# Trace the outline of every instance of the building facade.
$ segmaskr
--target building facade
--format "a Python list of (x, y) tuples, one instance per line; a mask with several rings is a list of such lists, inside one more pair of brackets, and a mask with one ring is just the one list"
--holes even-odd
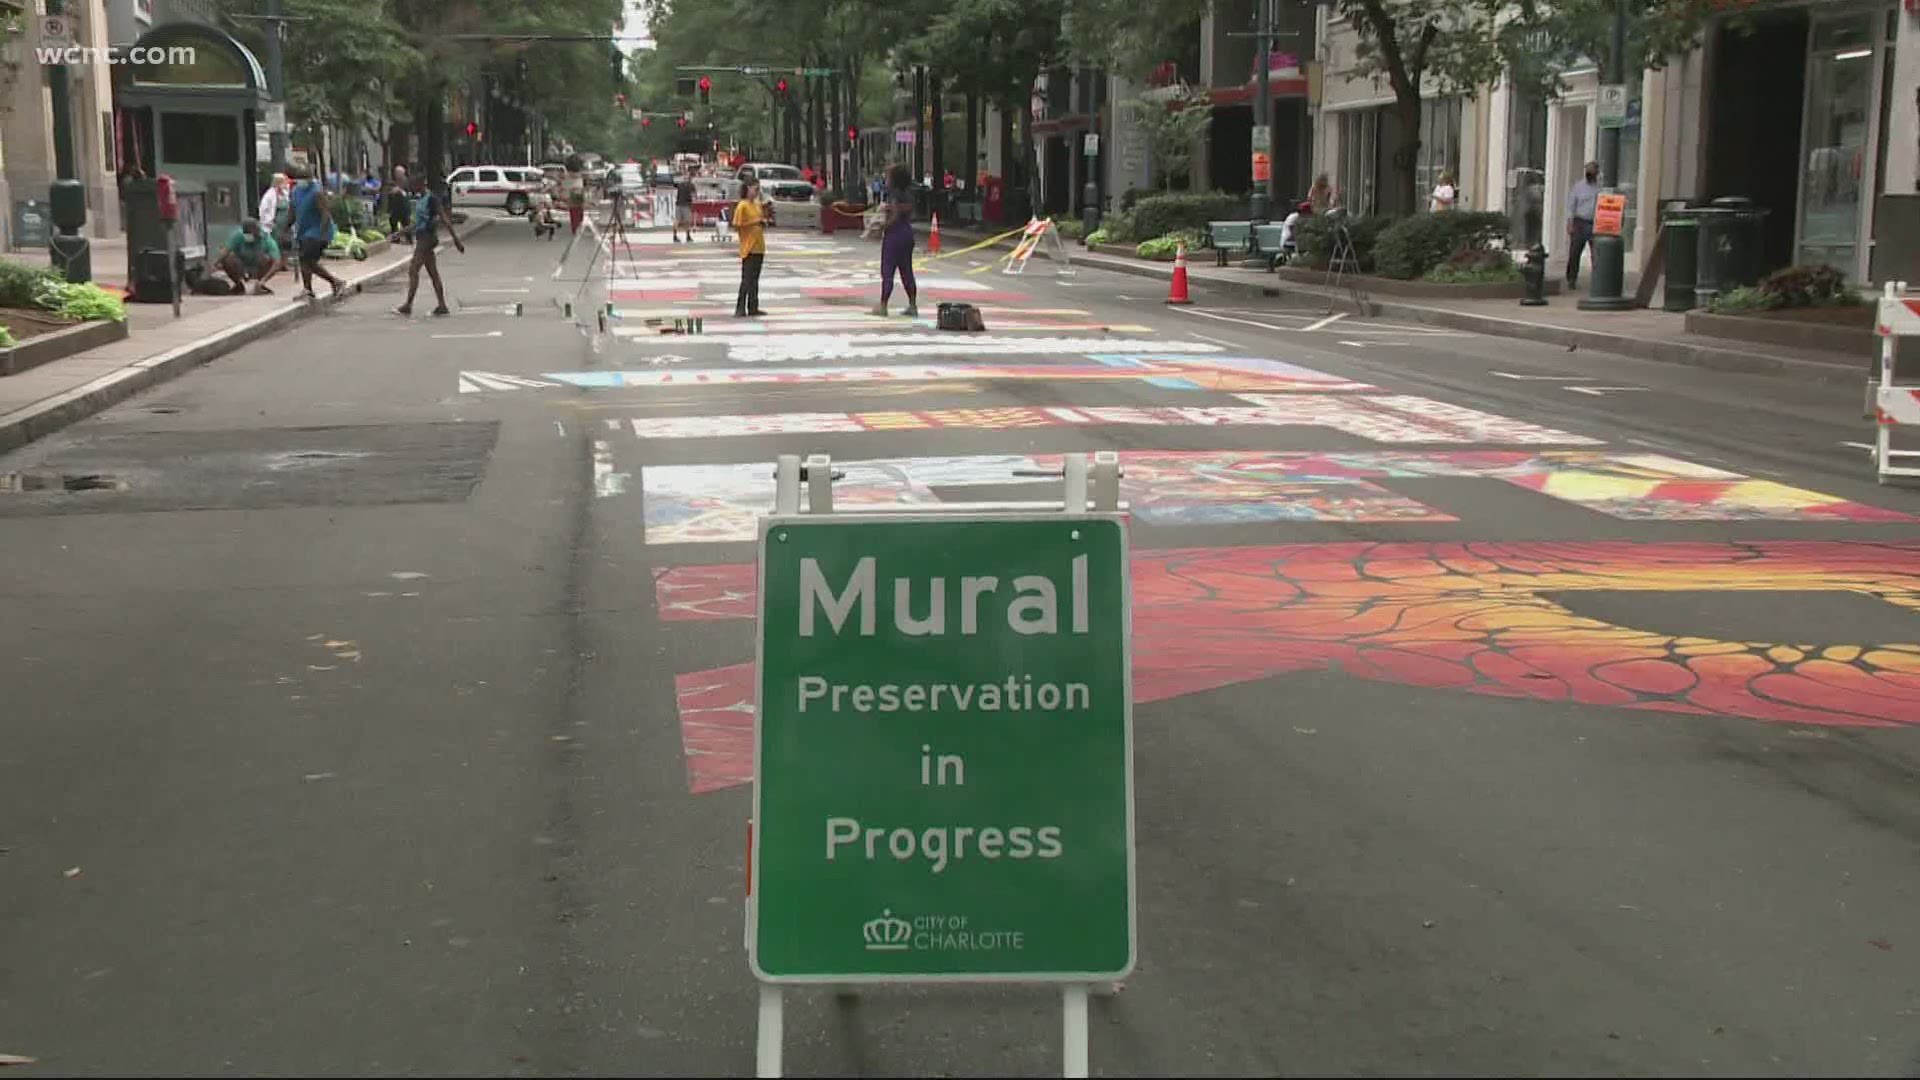
[[(9, 28), (0, 42), (0, 204), (8, 209), (0, 229), (6, 250), (16, 247), (15, 227), (20, 204), (29, 199), (45, 204), (57, 173), (53, 131), (54, 110), (49, 67), (41, 63), (34, 49), (42, 45), (42, 5), (32, 0), (0, 0), (0, 25)], [(113, 163), (112, 91), (109, 65), (104, 63), (66, 64), (69, 87), (68, 102), (75, 172), (87, 193), (87, 236), (116, 236), (120, 230), (119, 202)], [(70, 0), (66, 6), (74, 45), (104, 51), (109, 44), (108, 0)]]

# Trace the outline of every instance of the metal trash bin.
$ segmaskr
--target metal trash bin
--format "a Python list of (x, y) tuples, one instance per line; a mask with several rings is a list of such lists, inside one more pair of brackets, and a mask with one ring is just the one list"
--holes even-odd
[(1765, 273), (1765, 246), (1764, 223), (1769, 211), (1745, 197), (1728, 196), (1711, 200), (1711, 208), (1726, 212), (1725, 230), (1720, 240), (1721, 272), (1727, 288), (1756, 285)]
[(1662, 225), (1667, 234), (1666, 246), (1665, 288), (1663, 310), (1670, 312), (1685, 312), (1696, 306), (1696, 287), (1699, 264), (1699, 243), (1700, 221), (1693, 208), (1681, 206), (1667, 210)]

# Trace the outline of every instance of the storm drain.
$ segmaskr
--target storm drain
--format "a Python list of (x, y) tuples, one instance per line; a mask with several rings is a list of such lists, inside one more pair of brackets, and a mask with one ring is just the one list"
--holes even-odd
[(128, 487), (125, 481), (109, 475), (96, 473), (74, 474), (47, 472), (17, 472), (0, 474), (0, 494), (20, 493), (122, 491)]

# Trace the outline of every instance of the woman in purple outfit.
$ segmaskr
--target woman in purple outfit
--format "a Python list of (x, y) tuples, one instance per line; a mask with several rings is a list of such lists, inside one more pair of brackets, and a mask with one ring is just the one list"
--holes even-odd
[(873, 309), (873, 314), (884, 317), (888, 314), (887, 305), (892, 295), (894, 274), (897, 270), (907, 298), (904, 314), (910, 318), (917, 317), (917, 287), (913, 267), (913, 252), (914, 248), (912, 174), (907, 164), (896, 164), (890, 172), (890, 183), (885, 209), (886, 215), (882, 238), (881, 259), (882, 286), (880, 303)]

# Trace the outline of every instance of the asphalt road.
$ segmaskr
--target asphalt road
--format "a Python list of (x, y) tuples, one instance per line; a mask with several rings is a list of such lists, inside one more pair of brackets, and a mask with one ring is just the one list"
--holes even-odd
[[(841, 497), (910, 502), (1047, 497), (1058, 485), (1013, 474), (1066, 450), (1121, 449), (1134, 518), (1139, 967), (1119, 993), (1093, 1001), (1091, 1059), (1096, 1075), (1523, 1074), (1906, 1075), (1920, 1044), (1920, 492), (1872, 483), (1858, 394), (1209, 297), (1178, 311), (1137, 277), (975, 272), (978, 256), (922, 265), (929, 293), (980, 303), (990, 330), (966, 341), (870, 316), (873, 247), (782, 229), (768, 261), (765, 322), (727, 318), (734, 262), (722, 246), (638, 243), (612, 287), (615, 334), (595, 341), (595, 283), (550, 278), (560, 248), (508, 222), (443, 260), (459, 311), (447, 319), (392, 316), (393, 284), (5, 458), (0, 471), (92, 490), (0, 493), (0, 1052), (39, 1059), (21, 1074), (742, 1074), (753, 1068), (755, 988), (741, 944), (750, 747), (738, 694), (753, 658), (751, 521), (777, 452), (825, 452), (846, 465)], [(1059, 1010), (1043, 988), (906, 987), (787, 995), (790, 1075), (1042, 1075), (1059, 1070)], [(704, 336), (661, 335), (644, 320), (693, 305), (707, 312)]]

